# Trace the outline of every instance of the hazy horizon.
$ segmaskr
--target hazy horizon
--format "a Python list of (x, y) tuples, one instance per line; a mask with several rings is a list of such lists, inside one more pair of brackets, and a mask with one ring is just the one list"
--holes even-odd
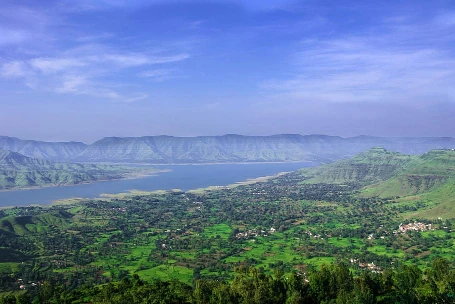
[(442, 0), (432, 2), (407, 0), (391, 3), (350, 1), (235, 0), (167, 1), (163, 0), (35, 1), (27, 4), (5, 0), (0, 6), (0, 135), (46, 141), (77, 141), (91, 143), (104, 137), (130, 137), (164, 135), (188, 137), (193, 136), (232, 134), (251, 135), (296, 134), (319, 134), (347, 137), (362, 135), (390, 137), (455, 137), (455, 2)]
[(262, 135), (252, 134), (236, 134), (230, 133), (228, 134), (205, 135), (183, 136), (175, 135), (159, 134), (153, 135), (131, 136), (105, 136), (98, 138), (93, 141), (82, 141), (73, 139), (61, 140), (44, 140), (37, 138), (24, 138), (2, 134), (0, 134), (0, 138), (3, 136), (13, 138), (17, 138), (21, 140), (29, 140), (45, 142), (81, 142), (87, 145), (90, 145), (96, 142), (105, 138), (129, 138), (152, 137), (157, 137), (164, 136), (180, 138), (208, 137), (217, 137), (233, 135), (234, 136), (252, 136), (264, 137), (286, 135), (314, 136), (319, 136), (338, 137), (346, 139), (350, 138), (363, 137), (392, 138), (390, 139), (397, 138), (455, 138), (448, 136), (375, 136), (362, 134), (358, 135), (348, 136), (344, 136), (329, 134), (309, 134), (287, 133), (266, 134)]

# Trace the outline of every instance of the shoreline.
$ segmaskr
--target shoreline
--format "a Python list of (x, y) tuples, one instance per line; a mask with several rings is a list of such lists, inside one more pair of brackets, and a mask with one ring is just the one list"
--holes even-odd
[[(232, 189), (244, 185), (249, 185), (257, 183), (264, 182), (277, 177), (293, 172), (294, 171), (284, 171), (273, 175), (261, 176), (262, 177), (252, 178), (226, 185), (211, 185), (207, 187), (202, 188), (192, 189), (185, 191), (177, 188), (175, 189), (165, 190), (161, 189), (150, 191), (146, 191), (134, 189), (128, 190), (128, 192), (124, 192), (112, 194), (106, 193), (101, 194), (97, 197), (91, 199), (105, 200), (126, 198), (133, 196), (143, 196), (155, 194), (161, 195), (168, 192), (177, 191), (188, 193), (201, 194), (207, 191), (218, 191), (228, 189)], [(83, 200), (88, 198), (70, 198), (52, 202), (52, 205), (58, 205), (60, 201), (62, 204), (68, 204), (67, 200)]]
[(0, 207), (0, 209), (19, 208), (36, 207), (47, 208), (55, 206), (59, 206), (77, 204), (89, 200), (104, 200), (109, 201), (113, 199), (120, 199), (135, 196), (143, 196), (155, 194), (160, 195), (174, 191), (179, 191), (197, 194), (202, 194), (208, 191), (218, 191), (228, 189), (232, 189), (244, 185), (248, 185), (267, 181), (274, 178), (287, 174), (294, 171), (284, 171), (276, 174), (247, 179), (246, 180), (233, 183), (226, 185), (213, 185), (202, 188), (192, 189), (185, 191), (178, 189), (165, 190), (161, 189), (150, 191), (145, 191), (134, 189), (128, 190), (128, 192), (123, 192), (111, 194), (107, 193), (103, 193), (96, 197), (91, 198), (71, 197), (52, 201), (48, 204), (33, 204), (25, 206), (6, 206)]
[[(94, 199), (115, 199), (128, 197), (133, 196), (142, 196), (154, 194), (164, 194), (168, 192), (177, 191), (188, 193), (193, 193), (198, 194), (202, 193), (206, 191), (216, 191), (228, 189), (232, 189), (244, 185), (249, 185), (257, 183), (264, 182), (277, 177), (293, 172), (294, 171), (284, 171), (276, 174), (272, 175), (263, 176), (255, 178), (251, 178), (241, 181), (226, 185), (211, 185), (207, 187), (201, 188), (192, 189), (185, 191), (177, 188), (175, 189), (165, 190), (161, 189), (150, 191), (137, 190), (137, 189), (128, 190), (128, 192), (124, 192), (113, 194), (103, 193)], [(74, 200), (75, 198), (71, 198)]]
[(228, 189), (233, 189), (240, 186), (245, 185), (249, 185), (267, 181), (271, 179), (276, 178), (289, 173), (294, 172), (292, 171), (284, 171), (273, 175), (269, 175), (255, 178), (251, 178), (244, 181), (234, 182), (236, 183), (225, 185), (227, 186), (214, 185), (203, 188), (193, 189), (187, 191), (185, 191), (190, 193), (199, 194), (203, 193), (207, 191), (216, 191)]
[[(5, 192), (36, 190), (50, 188), (67, 187), (98, 183), (103, 182), (115, 181), (120, 180), (129, 180), (138, 179), (146, 177), (158, 175), (158, 173), (164, 173), (172, 171), (171, 169), (156, 169), (148, 173), (128, 173), (123, 177), (119, 178), (107, 179), (103, 179), (91, 181), (87, 181), (75, 184), (51, 184), (39, 186), (33, 186), (21, 187), (6, 189), (0, 189), (0, 193)], [(184, 166), (193, 165), (197, 166), (206, 165), (244, 165), (267, 164), (283, 164), (304, 163), (302, 164), (316, 163), (312, 161), (277, 161), (275, 162), (244, 162), (222, 163), (178, 163), (162, 164), (140, 163), (92, 163), (95, 164), (128, 165), (147, 166)], [(154, 168), (150, 168), (151, 171)]]
[[(216, 185), (215, 183), (199, 188), (190, 188), (185, 190), (177, 189), (167, 189), (163, 188), (147, 191), (148, 190), (126, 189), (122, 192), (100, 193), (93, 196), (81, 197), (83, 196), (70, 196), (59, 199), (50, 200), (42, 203), (22, 205), (23, 204), (5, 206), (1, 206), (0, 209), (5, 209), (19, 207), (40, 207), (45, 208), (60, 205), (76, 204), (80, 202), (91, 200), (108, 200), (126, 198), (134, 196), (142, 196), (156, 194), (162, 194), (171, 191), (179, 191), (193, 193), (203, 193), (207, 191), (213, 191), (227, 189), (231, 189), (243, 185), (252, 184), (269, 180), (299, 169), (300, 168), (290, 168), (285, 171), (279, 171), (270, 175), (264, 175), (252, 178), (242, 179), (240, 181)], [(164, 168), (160, 169), (155, 167), (153, 171), (146, 174), (143, 171), (135, 173), (123, 178), (106, 180), (93, 181), (85, 183), (66, 185), (54, 185), (43, 187), (33, 187), (8, 190), (4, 190), (0, 192), (8, 192), (28, 190), (34, 190), (44, 188), (52, 188), (78, 186), (85, 184), (92, 184), (120, 180), (147, 178), (149, 176), (156, 176), (160, 173), (172, 171), (172, 168)], [(317, 164), (310, 162), (300, 162), (285, 162), (288, 164), (303, 164), (302, 168), (312, 167)], [(282, 162), (268, 162), (268, 164), (286, 164)], [(195, 165), (211, 165), (206, 163), (204, 164), (192, 164)], [(242, 164), (260, 164), (258, 163), (239, 163)]]

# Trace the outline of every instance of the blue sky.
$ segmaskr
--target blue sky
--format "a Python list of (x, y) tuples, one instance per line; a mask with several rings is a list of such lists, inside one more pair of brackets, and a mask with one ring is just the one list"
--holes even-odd
[(363, 134), (381, 136), (455, 136), (455, 1), (341, 1), (209, 0), (203, 1), (167, 0), (31, 1), (3, 0), (0, 5), (0, 134), (42, 140), (74, 140), (90, 142), (106, 136), (136, 136), (165, 134), (178, 136), (219, 135), (230, 133), (261, 135), (284, 133), (317, 134), (352, 136)]

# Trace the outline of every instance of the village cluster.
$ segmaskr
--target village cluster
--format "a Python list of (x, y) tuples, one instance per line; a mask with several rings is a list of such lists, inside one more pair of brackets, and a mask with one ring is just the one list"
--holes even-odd
[(259, 236), (263, 236), (265, 237), (269, 235), (267, 234), (273, 234), (276, 230), (275, 228), (271, 227), (269, 231), (262, 230), (260, 231), (255, 230), (255, 229), (237, 233), (236, 236), (237, 239), (244, 239), (253, 238)]
[(419, 231), (434, 230), (432, 226), (432, 224), (426, 224), (419, 222), (413, 222), (415, 223), (404, 224), (406, 225), (400, 224), (399, 227), (399, 231), (395, 230), (394, 231), (395, 234), (399, 232), (404, 233), (405, 233), (408, 231)]

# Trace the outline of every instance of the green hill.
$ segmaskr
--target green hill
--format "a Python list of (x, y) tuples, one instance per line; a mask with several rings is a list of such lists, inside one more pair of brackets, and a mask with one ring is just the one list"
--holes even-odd
[(394, 198), (399, 203), (411, 205), (417, 202), (423, 202), (427, 205), (427, 209), (408, 214), (412, 217), (424, 217), (428, 218), (443, 217), (455, 217), (455, 150), (433, 150), (420, 156), (411, 156), (385, 150), (381, 148), (373, 148), (350, 159), (340, 161), (320, 167), (299, 170), (304, 184), (316, 184), (320, 183), (333, 184), (350, 184), (360, 189), (360, 196), (367, 197)]
[(424, 202), (428, 205), (427, 209), (408, 214), (411, 217), (438, 218), (436, 217), (451, 218), (455, 218), (455, 151), (451, 150), (434, 150), (420, 156), (410, 163), (407, 169), (397, 174), (396, 176), (375, 185), (370, 185), (363, 190), (363, 195), (368, 196), (391, 197), (399, 197), (398, 201), (411, 203), (419, 201)]
[(72, 215), (66, 212), (54, 212), (52, 213), (45, 213), (37, 215), (27, 216), (12, 216), (4, 218), (0, 221), (0, 229), (9, 233), (13, 233), (17, 235), (25, 235), (29, 234), (46, 232), (53, 227), (65, 228), (68, 224), (70, 219)]
[(11, 189), (16, 188), (75, 184), (86, 182), (122, 178), (133, 170), (117, 166), (98, 164), (55, 163), (54, 162), (28, 157), (18, 153), (4, 150), (0, 150), (0, 189)]
[(366, 188), (365, 191), (368, 195), (385, 197), (396, 196), (406, 196), (426, 193), (434, 190), (452, 181), (455, 177), (455, 151), (451, 150), (434, 150), (415, 158), (407, 164), (406, 168), (390, 178), (378, 184)]
[(34, 168), (38, 169), (44, 166), (49, 166), (52, 164), (48, 161), (39, 159), (35, 159), (30, 157), (25, 156), (19, 153), (6, 150), (0, 150), (0, 168), (4, 170), (13, 170), (30, 169)]
[(416, 157), (402, 154), (395, 152), (388, 151), (382, 148), (373, 148), (352, 158), (319, 167), (299, 170), (304, 179), (304, 183), (312, 184), (315, 183), (326, 183), (349, 184), (353, 183), (361, 185), (366, 185), (385, 180), (394, 176), (399, 172), (405, 169)]

